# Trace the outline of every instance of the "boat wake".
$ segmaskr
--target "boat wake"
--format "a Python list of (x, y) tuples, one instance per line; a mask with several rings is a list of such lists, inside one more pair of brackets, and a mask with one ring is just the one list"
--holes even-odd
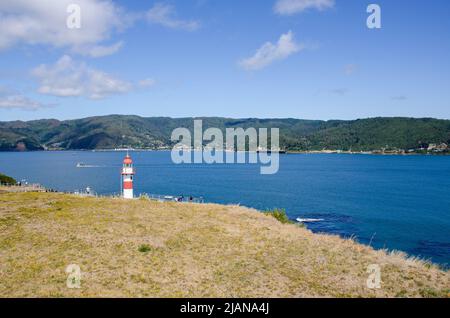
[(320, 222), (324, 221), (324, 219), (320, 219), (308, 218), (297, 218), (296, 221), (300, 223), (309, 223)]
[(77, 163), (76, 167), (79, 168), (98, 168), (103, 166), (97, 165), (89, 165), (82, 163)]

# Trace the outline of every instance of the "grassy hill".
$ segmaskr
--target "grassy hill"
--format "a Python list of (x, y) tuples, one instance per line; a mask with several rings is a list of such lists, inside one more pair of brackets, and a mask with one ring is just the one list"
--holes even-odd
[[(252, 127), (280, 128), (280, 146), (289, 150), (345, 150), (364, 151), (377, 150), (382, 148), (403, 149), (418, 148), (424, 145), (445, 143), (450, 144), (450, 121), (426, 118), (422, 119), (404, 118), (375, 118), (347, 121), (326, 121), (291, 119), (236, 119), (213, 117), (203, 118), (204, 129), (211, 127), (216, 127), (221, 129), (241, 127), (245, 128)], [(161, 117), (145, 118), (137, 116), (110, 115), (106, 116), (63, 121), (51, 120), (0, 122), (0, 150), (40, 150), (48, 148), (55, 149), (95, 149), (131, 147), (136, 148), (155, 148), (171, 145), (170, 136), (174, 128), (185, 127), (192, 130), (193, 124), (193, 118), (171, 118)]]
[[(108, 198), (87, 198), (55, 193), (10, 193), (5, 187), (0, 190), (0, 296), (51, 297), (138, 297), (305, 297), (309, 296), (364, 297), (448, 297), (450, 290), (450, 274), (422, 261), (407, 259), (399, 253), (386, 253), (335, 236), (317, 235), (295, 225), (281, 223), (272, 217), (244, 207), (206, 204), (159, 203), (143, 199), (130, 201)], [(66, 288), (66, 267), (70, 264), (79, 264), (82, 273), (80, 290)], [(368, 276), (367, 269), (370, 264), (378, 264), (381, 268), (382, 289), (368, 289), (366, 283)]]

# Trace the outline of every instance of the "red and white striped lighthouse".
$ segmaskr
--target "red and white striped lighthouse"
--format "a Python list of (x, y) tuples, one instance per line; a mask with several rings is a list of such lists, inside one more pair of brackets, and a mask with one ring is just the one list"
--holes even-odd
[(122, 171), (121, 176), (122, 174), (123, 194), (123, 198), (128, 199), (133, 199), (133, 178), (135, 173), (133, 167), (133, 163), (131, 158), (127, 152), (127, 154), (125, 158), (124, 158)]

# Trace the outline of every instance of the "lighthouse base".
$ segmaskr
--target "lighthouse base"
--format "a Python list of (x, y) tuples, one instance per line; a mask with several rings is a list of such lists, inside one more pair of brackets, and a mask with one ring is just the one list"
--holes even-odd
[(126, 199), (132, 199), (134, 198), (133, 191), (132, 189), (124, 189), (123, 192), (123, 198)]

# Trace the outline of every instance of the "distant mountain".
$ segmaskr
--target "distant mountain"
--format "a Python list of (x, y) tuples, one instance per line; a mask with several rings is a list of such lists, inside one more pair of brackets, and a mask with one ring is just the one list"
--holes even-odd
[[(280, 128), (280, 146), (291, 151), (329, 150), (358, 151), (371, 151), (383, 149), (413, 149), (426, 148), (431, 144), (450, 144), (450, 120), (402, 118), (373, 118), (347, 121), (337, 120), (326, 121), (293, 119), (258, 119), (254, 118), (240, 119), (209, 117), (203, 119), (203, 128), (214, 127), (223, 129), (230, 127), (255, 127)], [(51, 119), (46, 120), (0, 122), (0, 151), (21, 150), (66, 149), (110, 149), (127, 147), (153, 149), (171, 146), (170, 136), (173, 130), (179, 126), (193, 130), (193, 118), (176, 118), (158, 117), (146, 118), (137, 116), (112, 115), (62, 121)]]

